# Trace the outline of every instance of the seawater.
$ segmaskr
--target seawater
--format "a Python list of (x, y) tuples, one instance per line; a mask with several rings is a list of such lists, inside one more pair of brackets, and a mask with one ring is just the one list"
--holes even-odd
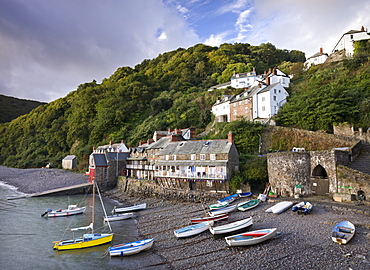
[[(119, 221), (110, 222), (114, 235), (113, 241), (108, 244), (96, 247), (79, 250), (63, 251), (54, 251), (52, 241), (72, 238), (73, 234), (67, 228), (86, 226), (91, 223), (92, 215), (92, 194), (61, 196), (35, 197), (12, 200), (7, 200), (8, 196), (20, 195), (15, 189), (0, 182), (0, 268), (5, 270), (40, 269), (162, 269), (158, 266), (153, 266), (162, 259), (151, 250), (125, 257), (110, 257), (107, 252), (108, 246), (140, 240), (136, 226), (137, 222), (136, 218)], [(86, 213), (68, 217), (46, 218), (40, 216), (48, 209), (66, 209), (69, 204), (77, 204), (87, 207)], [(104, 228), (104, 212), (98, 196), (95, 197), (95, 219), (94, 228), (96, 232)], [(103, 202), (108, 216), (117, 202), (103, 197)], [(82, 235), (84, 231), (76, 231), (73, 236), (78, 237)]]

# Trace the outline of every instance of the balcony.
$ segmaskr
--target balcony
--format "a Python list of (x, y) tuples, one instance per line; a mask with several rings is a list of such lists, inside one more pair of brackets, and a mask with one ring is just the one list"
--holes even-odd
[(216, 174), (208, 173), (203, 173), (187, 172), (187, 173), (179, 171), (172, 172), (170, 171), (156, 171), (154, 174), (155, 177), (166, 177), (181, 178), (185, 178), (190, 179), (188, 178), (199, 179), (209, 179), (222, 180), (226, 180), (227, 178), (227, 176), (225, 174), (221, 173), (214, 173)]

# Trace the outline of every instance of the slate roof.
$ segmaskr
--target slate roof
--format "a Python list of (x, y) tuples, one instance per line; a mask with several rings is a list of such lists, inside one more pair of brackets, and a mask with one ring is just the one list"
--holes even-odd
[(156, 165), (163, 166), (161, 165), (172, 166), (227, 166), (228, 161), (224, 160), (156, 160)]
[(105, 155), (106, 154), (103, 154), (93, 153), (93, 157), (95, 166), (98, 167), (103, 167), (108, 166), (107, 161)]
[(68, 155), (62, 160), (72, 160), (76, 158), (76, 156), (74, 155)]
[(125, 152), (107, 152), (106, 154), (106, 158), (109, 160), (117, 160), (117, 156), (118, 156), (118, 160), (126, 160), (127, 156), (128, 158), (129, 153)]
[(225, 153), (229, 153), (231, 148), (232, 144), (228, 143), (228, 139), (224, 139), (220, 140), (195, 140), (189, 141), (171, 142), (164, 148), (158, 152), (158, 155), (174, 155), (195, 154), (210, 154)]
[(267, 92), (274, 88), (277, 84), (278, 84), (280, 83), (277, 83), (269, 85), (262, 89), (259, 93), (262, 93)]

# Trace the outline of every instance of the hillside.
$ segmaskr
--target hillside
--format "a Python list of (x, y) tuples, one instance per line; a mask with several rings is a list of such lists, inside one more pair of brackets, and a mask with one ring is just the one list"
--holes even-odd
[(46, 103), (44, 103), (36, 101), (21, 99), (16, 98), (3, 95), (0, 95), (0, 123), (4, 123), (9, 122), (14, 119), (20, 116), (28, 113), (35, 108)]
[(223, 44), (219, 47), (212, 47), (200, 44), (187, 49), (180, 49), (162, 54), (151, 60), (147, 59), (133, 68), (127, 67), (118, 68), (110, 77), (105, 79), (99, 84), (94, 81), (80, 85), (65, 97), (39, 107), (9, 123), (0, 124), (0, 146), (2, 150), (0, 157), (0, 164), (13, 167), (41, 167), (50, 162), (55, 166), (60, 166), (62, 158), (68, 154), (75, 154), (78, 158), (80, 169), (86, 169), (89, 155), (93, 146), (105, 144), (111, 140), (116, 141), (124, 140), (129, 147), (136, 146), (139, 141), (149, 139), (155, 130), (166, 130), (170, 128), (183, 128), (194, 126), (200, 132), (208, 129), (207, 138), (225, 138), (229, 131), (235, 132), (235, 142), (243, 158), (258, 151), (258, 135), (262, 133), (263, 126), (243, 121), (213, 125), (213, 117), (210, 110), (217, 98), (223, 94), (239, 93), (240, 90), (230, 89), (208, 92), (210, 86), (228, 81), (233, 73), (249, 72), (255, 67), (258, 74), (276, 65), (285, 72), (294, 72), (293, 84), (289, 91), (291, 95), (289, 101), (282, 109), (277, 118), (280, 125), (315, 130), (330, 131), (332, 122), (349, 122), (359, 125), (369, 125), (369, 88), (369, 63), (363, 59), (359, 62), (347, 61), (326, 66), (314, 67), (305, 72), (300, 69), (305, 58), (302, 52), (277, 49), (274, 45), (269, 43), (258, 46), (252, 46), (248, 44)]

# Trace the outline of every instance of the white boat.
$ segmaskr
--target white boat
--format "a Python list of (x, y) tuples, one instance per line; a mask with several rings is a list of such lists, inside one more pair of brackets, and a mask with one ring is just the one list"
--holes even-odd
[(136, 254), (143, 251), (151, 248), (154, 242), (154, 238), (149, 238), (151, 239), (146, 239), (128, 243), (111, 246), (108, 250), (110, 254), (110, 256), (126, 256)]
[(306, 215), (308, 213), (312, 210), (312, 204), (308, 202), (301, 202), (297, 204), (292, 207), (292, 211), (297, 213), (300, 214), (302, 213)]
[(205, 231), (209, 229), (210, 226), (213, 226), (214, 222), (212, 221), (205, 221), (207, 222), (202, 222), (185, 227), (174, 231), (175, 236), (179, 238), (194, 236), (195, 235)]
[(349, 221), (343, 221), (337, 224), (336, 224), (332, 230), (331, 235), (333, 241), (340, 244), (347, 244), (353, 237), (355, 233), (355, 226)]
[(275, 214), (279, 214), (283, 212), (289, 208), (293, 205), (293, 202), (287, 201), (282, 201), (284, 202), (280, 202), (269, 208), (264, 212), (270, 212)]
[[(95, 189), (97, 190), (103, 210), (106, 217), (105, 209), (103, 203), (98, 186), (94, 181), (93, 184), (92, 207), (92, 221), (89, 226), (74, 228), (68, 230), (73, 232), (73, 238), (72, 239), (55, 241), (53, 242), (54, 244), (53, 249), (58, 251), (80, 249), (94, 247), (108, 243), (112, 241), (114, 235), (110, 226), (109, 222), (107, 222), (109, 229), (109, 233), (98, 233), (94, 231), (94, 225), (93, 227), (94, 221)], [(84, 233), (81, 237), (75, 238), (74, 236), (74, 232), (81, 230), (91, 230), (91, 233)]]
[(227, 213), (234, 211), (237, 207), (237, 204), (233, 204), (235, 205), (232, 205), (222, 208), (214, 210), (209, 211), (208, 214), (211, 216), (215, 216)]
[(253, 225), (253, 219), (250, 217), (248, 218), (223, 225), (218, 226), (209, 228), (210, 232), (214, 235), (219, 234), (224, 234), (239, 230), (244, 229), (252, 225)]
[(256, 207), (260, 204), (261, 200), (259, 199), (253, 199), (248, 201), (247, 201), (239, 203), (238, 205), (237, 203), (237, 207), (239, 211), (246, 211), (252, 209)]
[(226, 243), (230, 246), (244, 246), (257, 244), (267, 240), (270, 239), (275, 236), (277, 232), (276, 233), (277, 228), (273, 228), (269, 229), (265, 229), (253, 231), (248, 232), (236, 235), (225, 237)]
[(40, 216), (45, 217), (43, 216), (50, 217), (55, 217), (68, 216), (72, 215), (81, 214), (85, 212), (86, 208), (86, 206), (82, 207), (78, 207), (78, 205), (69, 205), (67, 209), (62, 209), (56, 210), (48, 209)]
[(141, 203), (143, 204), (140, 204), (132, 206), (120, 208), (114, 208), (112, 211), (112, 212), (119, 213), (135, 211), (141, 210), (145, 210), (147, 206), (147, 204), (145, 203)]
[(213, 220), (212, 221), (216, 222), (215, 221), (227, 220), (229, 216), (227, 213), (225, 214), (223, 214), (211, 217), (210, 216), (199, 218), (195, 218), (190, 220), (190, 223), (194, 224), (197, 223)]
[(104, 217), (104, 221), (117, 221), (126, 219), (130, 218), (134, 216), (134, 213), (130, 212), (128, 213), (124, 213), (111, 215)]
[(229, 205), (229, 201), (222, 201), (224, 202), (220, 202), (213, 204), (209, 205), (208, 207), (212, 210), (219, 209), (225, 207)]

